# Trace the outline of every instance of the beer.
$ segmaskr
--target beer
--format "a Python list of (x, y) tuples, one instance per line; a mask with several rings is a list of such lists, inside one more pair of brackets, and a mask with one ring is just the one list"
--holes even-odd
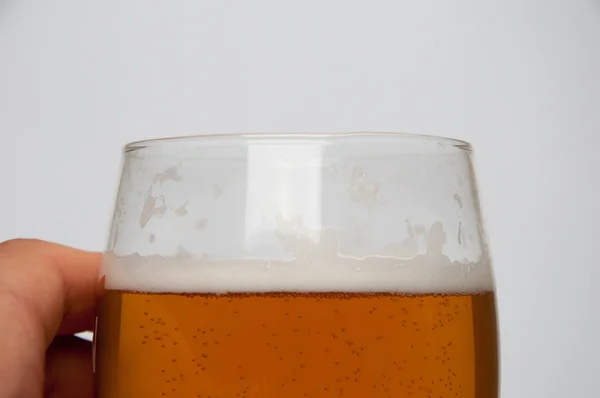
[(205, 136), (131, 143), (125, 150), (122, 176), (100, 279), (104, 295), (99, 305), (95, 337), (96, 398), (498, 398), (498, 355), (494, 287), (469, 143), (444, 138), (383, 133), (361, 133), (314, 135), (284, 134)]
[(168, 292), (145, 292), (107, 288), (100, 306), (97, 333), (96, 368), (99, 391), (97, 398), (154, 397), (238, 398), (267, 397), (333, 397), (496, 398), (498, 393), (497, 344), (494, 292), (490, 290), (423, 292), (382, 292), (374, 291), (328, 292), (320, 291), (202, 293)]

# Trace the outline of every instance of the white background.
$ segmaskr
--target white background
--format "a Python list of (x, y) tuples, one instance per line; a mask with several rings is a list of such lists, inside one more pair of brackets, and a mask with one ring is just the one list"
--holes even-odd
[(483, 204), (495, 262), (499, 298), (502, 353), (502, 388), (504, 397), (595, 397), (600, 389), (600, 343), (598, 278), (600, 235), (600, 0), (411, 1), (389, 0), (240, 1), (78, 0), (0, 0), (0, 238), (37, 237), (89, 249), (103, 249), (114, 198), (122, 143), (142, 138), (221, 131), (334, 131), (363, 130), (419, 132), (463, 138), (474, 143)]

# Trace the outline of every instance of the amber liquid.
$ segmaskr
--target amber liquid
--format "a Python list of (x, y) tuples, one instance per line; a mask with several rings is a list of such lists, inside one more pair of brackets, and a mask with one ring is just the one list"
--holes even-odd
[(498, 398), (498, 363), (495, 300), (492, 292), (470, 295), (405, 295), (385, 293), (311, 293), (203, 294), (152, 294), (107, 290), (101, 304), (97, 323), (95, 363), (97, 398), (262, 398), (327, 397)]

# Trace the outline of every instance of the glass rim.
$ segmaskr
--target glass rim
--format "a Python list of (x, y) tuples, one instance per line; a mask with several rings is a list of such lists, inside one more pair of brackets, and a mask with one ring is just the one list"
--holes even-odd
[(157, 148), (164, 148), (169, 146), (190, 143), (196, 144), (206, 142), (222, 141), (223, 143), (236, 142), (241, 142), (279, 141), (289, 143), (313, 142), (318, 139), (341, 141), (359, 138), (366, 138), (375, 141), (389, 139), (403, 144), (438, 145), (448, 145), (467, 152), (472, 152), (472, 145), (468, 142), (460, 139), (424, 134), (392, 132), (334, 132), (324, 133), (320, 132), (310, 133), (296, 133), (292, 132), (270, 133), (251, 132), (247, 133), (207, 133), (203, 134), (157, 138), (134, 141), (126, 144), (123, 152), (131, 152), (144, 149)]

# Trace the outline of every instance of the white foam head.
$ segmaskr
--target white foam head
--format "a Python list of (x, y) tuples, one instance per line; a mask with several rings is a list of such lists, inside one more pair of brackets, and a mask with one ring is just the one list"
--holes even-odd
[(336, 257), (318, 260), (310, 259), (297, 259), (290, 261), (272, 261), (259, 259), (215, 260), (190, 256), (165, 257), (132, 255), (119, 258), (109, 254), (105, 256), (102, 274), (105, 278), (105, 289), (148, 292), (191, 293), (265, 292), (383, 292), (406, 293), (473, 293), (493, 290), (493, 278), (489, 261), (471, 263), (451, 262), (444, 254), (423, 254), (408, 260), (376, 256), (359, 259)]

